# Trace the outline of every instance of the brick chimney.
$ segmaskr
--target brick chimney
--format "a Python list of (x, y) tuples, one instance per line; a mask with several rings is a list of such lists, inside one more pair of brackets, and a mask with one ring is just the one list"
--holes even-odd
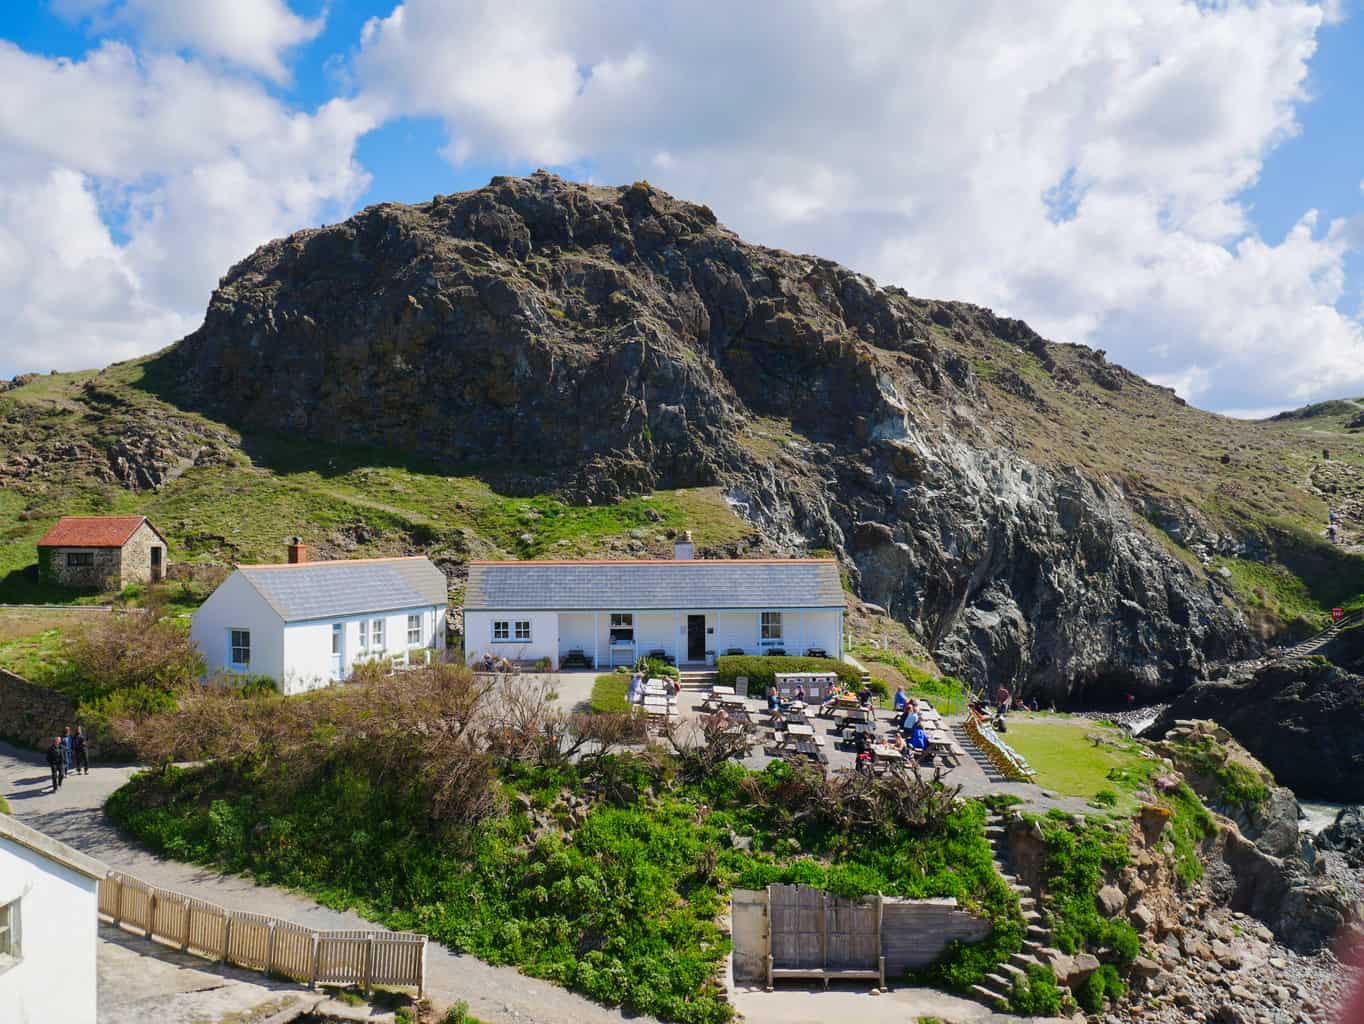
[(301, 564), (308, 561), (308, 553), (307, 548), (300, 536), (293, 536), (290, 541), (287, 550), (287, 560), (288, 564)]
[(674, 555), (676, 560), (691, 560), (695, 557), (692, 539), (692, 535), (690, 531), (684, 531), (681, 538), (675, 543), (675, 550)]

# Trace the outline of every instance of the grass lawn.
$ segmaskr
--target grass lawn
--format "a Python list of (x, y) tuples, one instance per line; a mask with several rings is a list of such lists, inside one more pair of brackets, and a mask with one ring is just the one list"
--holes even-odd
[(0, 643), (0, 667), (39, 685), (59, 687), (71, 677), (72, 667), (66, 653), (73, 633), (68, 629), (53, 628)]
[[(1121, 814), (1136, 810), (1135, 792), (1146, 783), (1155, 761), (1142, 755), (1140, 746), (1115, 727), (1083, 719), (1012, 715), (1004, 739), (1027, 759), (1037, 773), (1036, 781), (1039, 786), (1061, 794), (1092, 800), (1101, 791), (1109, 791), (1118, 797), (1112, 809)], [(1102, 742), (1094, 743), (1090, 737), (1102, 737)]]
[(609, 673), (598, 676), (594, 684), (591, 697), (591, 707), (594, 712), (601, 713), (624, 712), (630, 708), (626, 697), (631, 676), (620, 673)]

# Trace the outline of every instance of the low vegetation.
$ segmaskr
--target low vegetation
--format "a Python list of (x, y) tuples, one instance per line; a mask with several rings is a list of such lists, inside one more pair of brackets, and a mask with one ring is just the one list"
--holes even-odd
[(748, 678), (748, 693), (755, 695), (765, 691), (768, 686), (775, 684), (775, 676), (779, 673), (832, 673), (837, 675), (844, 686), (856, 689), (861, 686), (861, 674), (848, 663), (832, 659), (791, 656), (734, 656), (718, 657), (717, 670), (719, 683), (732, 687), (740, 676)]
[[(108, 803), (113, 819), (161, 854), (246, 872), (264, 881), (305, 889), (332, 906), (349, 906), (395, 927), (414, 928), (493, 963), (508, 963), (611, 1004), (689, 1024), (725, 1021), (731, 1014), (716, 978), (729, 946), (717, 923), (730, 887), (802, 881), (848, 895), (952, 896), (996, 919), (996, 935), (972, 962), (956, 949), (939, 974), (968, 984), (1018, 948), (1023, 930), (1016, 899), (994, 871), (982, 829), (984, 808), (932, 783), (833, 776), (776, 763), (759, 773), (716, 759), (686, 736), (640, 750), (637, 721), (628, 715), (570, 715), (548, 707), (525, 689), (477, 682), (462, 669), (446, 667), (292, 699), (207, 692), (185, 695), (178, 711), (139, 724), (141, 751), (161, 768), (140, 775)], [(194, 770), (174, 767), (170, 759), (209, 754), (216, 760)]]
[(1121, 965), (1130, 964), (1139, 953), (1140, 939), (1135, 929), (1124, 920), (1107, 918), (1098, 910), (1096, 897), (1105, 877), (1122, 869), (1129, 862), (1128, 838), (1125, 830), (1091, 823), (1080, 825), (1059, 814), (1039, 819), (1045, 842), (1044, 884), (1054, 943), (1065, 953), (1074, 953), (1089, 950), (1110, 949)]
[(1095, 805), (1123, 814), (1131, 814), (1138, 805), (1137, 792), (1148, 784), (1150, 773), (1158, 763), (1144, 753), (1144, 747), (1113, 726), (1084, 719), (1055, 717), (1046, 715), (1012, 715), (1008, 721), (1008, 730), (1004, 738), (1025, 758), (1037, 773), (1036, 781), (1042, 787), (1065, 795), (1083, 798)]
[(615, 672), (598, 675), (594, 682), (590, 703), (592, 711), (598, 713), (623, 713), (629, 710), (627, 695), (630, 676)]

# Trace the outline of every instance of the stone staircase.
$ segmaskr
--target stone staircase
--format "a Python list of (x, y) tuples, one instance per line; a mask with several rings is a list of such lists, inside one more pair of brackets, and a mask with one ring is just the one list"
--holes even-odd
[(996, 869), (1005, 882), (1019, 895), (1020, 905), (1026, 928), (1022, 949), (986, 977), (981, 984), (972, 986), (972, 994), (994, 1009), (1001, 1001), (1008, 1003), (1015, 978), (1025, 975), (1028, 965), (1049, 962), (1051, 953), (1059, 955), (1058, 951), (1048, 948), (1052, 933), (1044, 922), (1044, 917), (1032, 892), (1010, 869), (1006, 826), (1003, 816), (995, 812), (989, 812), (984, 832), (992, 847), (992, 855)]
[(685, 691), (689, 690), (708, 693), (713, 685), (718, 681), (718, 673), (713, 669), (681, 669), (680, 674), (680, 688)]

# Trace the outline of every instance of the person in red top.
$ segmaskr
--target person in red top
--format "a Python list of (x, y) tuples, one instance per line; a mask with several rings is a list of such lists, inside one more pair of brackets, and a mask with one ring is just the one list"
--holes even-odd
[(1002, 685), (998, 688), (996, 704), (1001, 711), (1008, 711), (1011, 697), (1009, 689)]

